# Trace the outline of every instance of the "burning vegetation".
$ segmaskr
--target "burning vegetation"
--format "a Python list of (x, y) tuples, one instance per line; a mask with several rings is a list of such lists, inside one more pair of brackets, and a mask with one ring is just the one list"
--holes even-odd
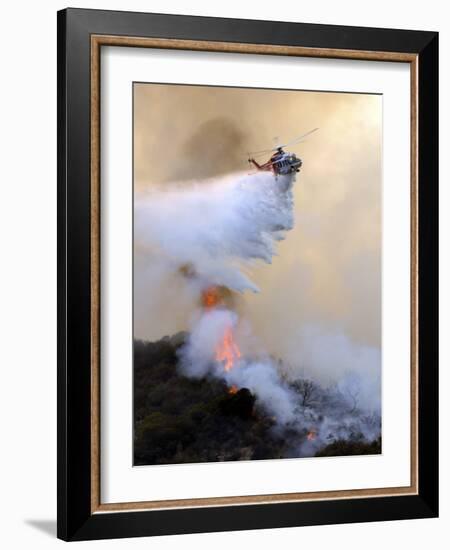
[(240, 359), (241, 355), (239, 348), (234, 339), (233, 331), (233, 327), (229, 325), (225, 330), (223, 336), (216, 347), (215, 354), (215, 358), (217, 362), (223, 364), (223, 367), (226, 372), (230, 371), (238, 360)]
[[(238, 341), (239, 318), (234, 306), (234, 293), (224, 285), (208, 285), (199, 294), (199, 308), (190, 333), (180, 333), (153, 343), (136, 341), (134, 347), (134, 422), (135, 430), (134, 465), (285, 458), (358, 454), (376, 454), (381, 452), (381, 420), (378, 414), (366, 415), (358, 407), (358, 386), (346, 387), (344, 392), (336, 387), (324, 389), (310, 379), (300, 378), (288, 380), (279, 374), (280, 362), (268, 357), (247, 357), (241, 351)], [(191, 269), (188, 277), (196, 278), (196, 273)]]
[(188, 378), (180, 373), (178, 352), (185, 338), (186, 334), (179, 334), (172, 338), (167, 338), (155, 343), (134, 342), (134, 465), (180, 463), (277, 458), (283, 457), (285, 441), (270, 433), (275, 423), (257, 406), (255, 397), (248, 388), (228, 387), (224, 381), (213, 377), (198, 379)]
[[(218, 363), (223, 365), (224, 370), (227, 372), (231, 370), (236, 363), (241, 357), (241, 353), (238, 345), (235, 340), (233, 326), (229, 322), (225, 327), (215, 347), (215, 359)], [(232, 300), (232, 294), (230, 290), (223, 286), (208, 286), (201, 294), (201, 304), (204, 310), (207, 311), (227, 305), (231, 304)]]
[[(277, 419), (251, 389), (228, 383), (225, 379), (210, 374), (195, 378), (186, 376), (180, 366), (180, 351), (189, 339), (189, 333), (180, 333), (153, 343), (138, 341), (134, 343), (134, 465), (187, 463), (200, 462), (289, 458), (303, 456), (325, 456), (359, 454), (377, 454), (381, 452), (380, 421), (378, 416), (354, 412), (350, 414), (355, 404), (334, 390), (321, 388), (310, 381), (298, 380), (288, 384), (297, 404), (295, 422), (280, 425)], [(231, 372), (241, 369), (242, 356), (238, 363), (231, 363)], [(227, 360), (220, 360), (220, 354), (216, 361), (223, 370), (227, 367)]]

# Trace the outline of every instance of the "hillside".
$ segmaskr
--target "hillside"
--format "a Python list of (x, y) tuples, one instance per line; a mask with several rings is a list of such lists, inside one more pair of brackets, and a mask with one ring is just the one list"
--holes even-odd
[[(223, 381), (210, 377), (199, 379), (188, 378), (179, 372), (177, 351), (184, 342), (186, 334), (180, 333), (153, 343), (138, 341), (134, 342), (134, 465), (187, 463), (198, 462), (270, 459), (299, 456), (297, 448), (308, 439), (308, 429), (301, 424), (281, 429), (275, 425), (275, 421), (258, 404), (253, 394), (246, 388), (228, 388)], [(372, 454), (380, 452), (380, 440), (366, 443), (357, 433), (351, 442), (335, 439), (318, 450), (313, 445), (309, 451), (309, 455), (321, 452), (319, 456), (330, 456), (334, 454)], [(291, 387), (299, 393), (299, 406), (305, 401), (304, 382), (298, 381)]]

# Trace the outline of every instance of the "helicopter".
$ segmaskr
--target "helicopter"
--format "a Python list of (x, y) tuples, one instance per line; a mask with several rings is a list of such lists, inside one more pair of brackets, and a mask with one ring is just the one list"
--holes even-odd
[[(254, 152), (249, 154), (248, 162), (254, 165), (258, 171), (271, 171), (276, 175), (288, 175), (299, 171), (303, 164), (302, 160), (293, 153), (285, 152), (284, 148), (302, 141), (307, 136), (319, 129), (314, 127), (314, 129), (306, 133), (283, 145), (279, 145), (272, 149)], [(270, 153), (273, 153), (268, 161), (260, 165), (253, 157), (254, 156), (265, 155)]]

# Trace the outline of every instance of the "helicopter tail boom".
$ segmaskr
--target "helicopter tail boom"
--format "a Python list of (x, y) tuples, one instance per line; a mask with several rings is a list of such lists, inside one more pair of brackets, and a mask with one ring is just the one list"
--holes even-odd
[(253, 158), (249, 158), (248, 161), (249, 163), (254, 165), (257, 170), (264, 170), (264, 166), (257, 163)]

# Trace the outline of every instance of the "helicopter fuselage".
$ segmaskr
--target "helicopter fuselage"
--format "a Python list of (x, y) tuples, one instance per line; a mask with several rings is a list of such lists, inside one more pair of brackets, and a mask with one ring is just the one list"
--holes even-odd
[(294, 154), (286, 152), (279, 148), (265, 164), (258, 164), (252, 157), (248, 160), (260, 171), (271, 171), (277, 175), (287, 175), (299, 171), (302, 165), (302, 160)]

